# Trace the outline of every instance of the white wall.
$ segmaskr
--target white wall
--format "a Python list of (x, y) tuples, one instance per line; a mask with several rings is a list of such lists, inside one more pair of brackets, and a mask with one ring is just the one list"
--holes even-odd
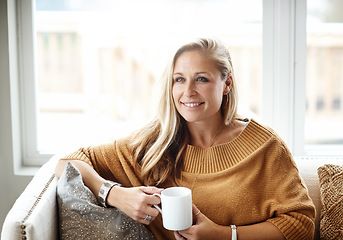
[(15, 61), (11, 60), (16, 58), (15, 27), (15, 20), (14, 16), (15, 4), (15, 0), (0, 0), (0, 225), (2, 229), (3, 222), (8, 212), (16, 199), (24, 189), (32, 177), (16, 176), (14, 173), (14, 168), (13, 159), (16, 157), (20, 157), (20, 137), (17, 137), (19, 132), (19, 124), (14, 124), (18, 118), (18, 110), (13, 106), (16, 102), (14, 97), (19, 94), (15, 85), (9, 79), (17, 77), (16, 66)]

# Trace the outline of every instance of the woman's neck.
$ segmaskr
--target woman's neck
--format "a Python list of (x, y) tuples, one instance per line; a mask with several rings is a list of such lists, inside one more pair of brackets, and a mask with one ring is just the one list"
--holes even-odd
[(204, 123), (188, 123), (187, 125), (190, 135), (190, 140), (189, 144), (190, 144), (197, 147), (203, 148), (207, 148), (211, 147), (216, 144), (216, 143), (226, 126), (223, 120), (221, 119), (211, 123), (211, 124), (203, 122)]
[(215, 124), (201, 124), (197, 123), (187, 124), (190, 135), (190, 140), (189, 144), (197, 147), (206, 149), (216, 145), (228, 142), (234, 139), (244, 130), (245, 122), (234, 119), (229, 125), (225, 125), (223, 120), (219, 121)]

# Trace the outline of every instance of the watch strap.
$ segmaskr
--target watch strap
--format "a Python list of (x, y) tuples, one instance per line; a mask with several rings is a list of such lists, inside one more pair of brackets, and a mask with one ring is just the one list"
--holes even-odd
[(113, 186), (121, 186), (120, 184), (112, 181), (106, 180), (102, 185), (100, 188), (98, 195), (98, 200), (100, 204), (104, 207), (108, 207), (107, 203), (106, 205), (108, 195), (110, 191)]

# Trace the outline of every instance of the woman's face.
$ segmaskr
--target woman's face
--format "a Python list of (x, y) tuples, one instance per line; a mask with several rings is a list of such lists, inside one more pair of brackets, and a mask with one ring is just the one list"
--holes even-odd
[(193, 122), (210, 121), (216, 118), (221, 118), (220, 108), (222, 103), (223, 95), (228, 93), (230, 89), (229, 87), (231, 83), (231, 77), (229, 77), (225, 80), (222, 81), (221, 74), (211, 59), (202, 54), (194, 50), (182, 53), (178, 58), (175, 63), (173, 75), (173, 80), (172, 93), (174, 102), (177, 110), (182, 117), (188, 122)]

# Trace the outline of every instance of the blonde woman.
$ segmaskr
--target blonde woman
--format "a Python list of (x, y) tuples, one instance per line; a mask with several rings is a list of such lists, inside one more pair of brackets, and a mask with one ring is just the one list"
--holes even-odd
[[(140, 130), (125, 138), (119, 139), (113, 143), (81, 149), (60, 160), (55, 173), (60, 177), (67, 161), (71, 161), (80, 171), (84, 182), (96, 196), (107, 179), (122, 184), (111, 187), (105, 199), (105, 206), (117, 207), (134, 220), (146, 224), (157, 239), (261, 239), (312, 239), (314, 232), (314, 220), (315, 212), (313, 204), (301, 179), (292, 157), (285, 144), (273, 130), (256, 122), (252, 119), (242, 119), (237, 116), (237, 91), (231, 59), (228, 51), (222, 43), (213, 39), (200, 39), (180, 47), (167, 67), (161, 83), (158, 113), (155, 120)], [(160, 203), (160, 199), (152, 194), (159, 193), (164, 189), (173, 186), (182, 186), (190, 188), (193, 196), (195, 223), (187, 230), (172, 232), (163, 228), (160, 213), (151, 205)]]

